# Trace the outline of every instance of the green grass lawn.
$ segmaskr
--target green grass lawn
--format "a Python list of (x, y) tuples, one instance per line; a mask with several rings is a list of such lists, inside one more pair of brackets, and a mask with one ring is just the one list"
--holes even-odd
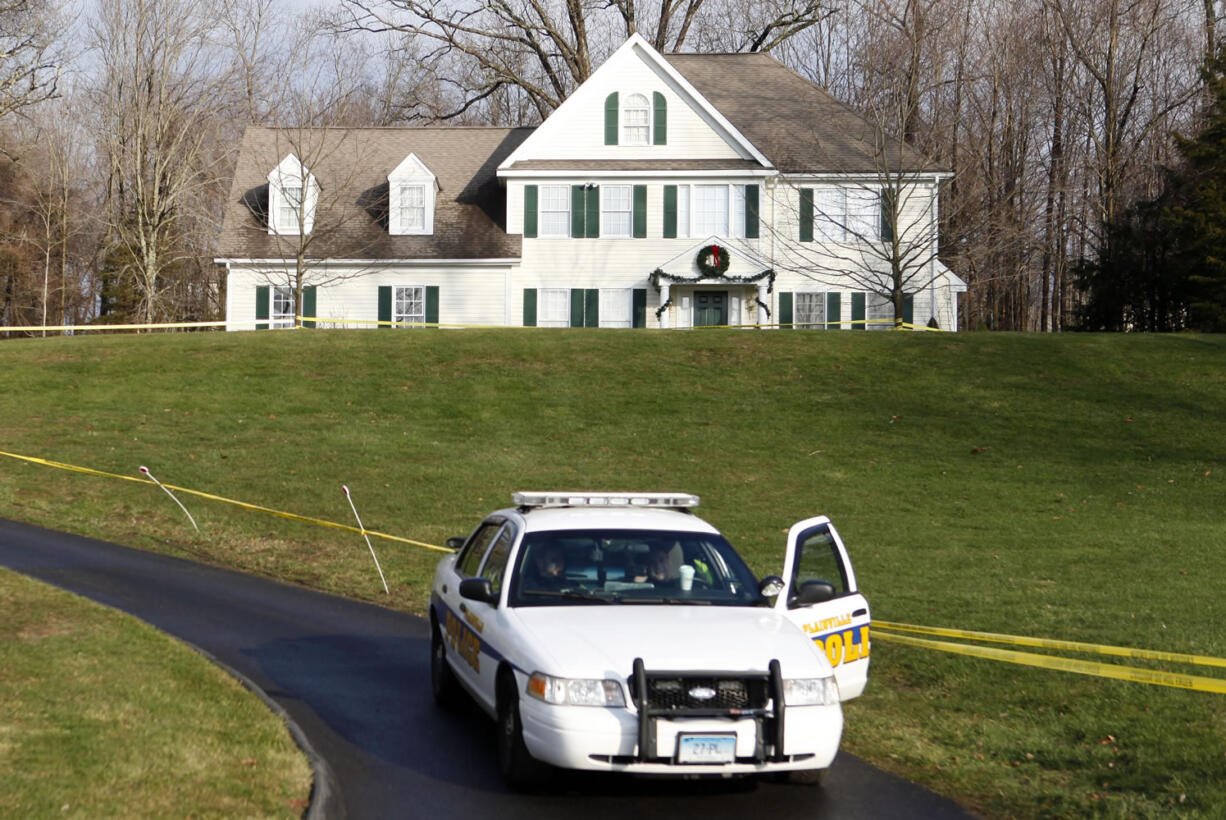
[[(1226, 337), (697, 331), (685, 333), (490, 330), (443, 332), (302, 331), (20, 340), (1, 342), (0, 449), (131, 475), (146, 464), (160, 480), (296, 513), (349, 523), (341, 484), (349, 485), (366, 527), (436, 544), (467, 531), (517, 489), (675, 490), (702, 495), (702, 515), (724, 531), (760, 573), (780, 571), (785, 529), (799, 518), (828, 513), (848, 543), (862, 588), (879, 619), (1226, 656), (1226, 605), (1221, 594), (1226, 426)], [(869, 691), (849, 708), (845, 748), (996, 817), (1226, 816), (1226, 701), (1221, 697), (955, 657), (876, 641)], [(386, 597), (361, 537), (188, 498), (200, 532), (155, 488), (0, 459), (0, 514), (277, 577), (420, 613), (437, 553), (375, 541), (393, 594)]]
[(311, 783), (311, 770), (281, 721), (235, 680), (190, 649), (130, 617), (8, 571), (0, 570), (0, 816), (18, 818), (298, 817), (306, 809)]

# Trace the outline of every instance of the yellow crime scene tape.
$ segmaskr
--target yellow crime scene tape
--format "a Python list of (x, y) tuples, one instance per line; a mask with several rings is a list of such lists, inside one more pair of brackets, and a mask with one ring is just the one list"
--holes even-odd
[[(359, 534), (367, 535), (390, 541), (401, 543), (429, 550), (447, 553), (454, 552), (448, 548), (367, 529), (269, 508), (193, 489), (162, 483), (164, 487), (186, 494), (239, 507), (247, 510), (265, 513), (283, 518)], [(157, 482), (148, 479), (112, 473), (31, 456), (0, 451), (0, 456), (6, 457), (26, 462), (85, 474), (122, 480), (157, 486)]]
[(874, 628), (936, 636), (1048, 649), (1071, 651), (1119, 657), (1180, 663), (1221, 668), (1226, 668), (1226, 659), (1198, 655), (1061, 640), (1010, 635), (1006, 634), (924, 626), (884, 621), (874, 621)]
[(1143, 669), (1099, 662), (1067, 658), (920, 638), (877, 629), (873, 633), (874, 640), (881, 639), (915, 647), (1047, 669), (1121, 680), (1211, 693), (1226, 694), (1226, 680), (1206, 677)]

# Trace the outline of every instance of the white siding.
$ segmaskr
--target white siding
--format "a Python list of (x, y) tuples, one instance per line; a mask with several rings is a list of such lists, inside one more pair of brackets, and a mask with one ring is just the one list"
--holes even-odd
[[(731, 159), (749, 156), (682, 88), (635, 49), (626, 49), (613, 56), (566, 100), (514, 153), (514, 160), (599, 159)], [(609, 146), (604, 145), (605, 100), (611, 92), (619, 92), (619, 103), (631, 93), (645, 94), (650, 102), (654, 91), (662, 93), (666, 100), (668, 112), (667, 145)]]

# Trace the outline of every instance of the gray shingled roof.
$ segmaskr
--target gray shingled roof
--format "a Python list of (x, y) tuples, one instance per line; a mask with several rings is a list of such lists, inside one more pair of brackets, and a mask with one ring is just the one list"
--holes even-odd
[[(875, 173), (879, 168), (874, 160), (877, 130), (866, 118), (765, 53), (707, 55), (689, 54), (665, 55), (665, 59), (737, 128), (781, 173)], [(913, 148), (890, 141), (886, 157), (895, 160), (901, 155), (901, 171), (942, 171)]]
[[(295, 255), (297, 238), (270, 236), (267, 231), (268, 175), (288, 153), (294, 152), (315, 177), (321, 189), (316, 222), (306, 254), (312, 258), (355, 259), (387, 258), (422, 259), (518, 258), (521, 254), (521, 237), (505, 233), (505, 194), (496, 177), (497, 166), (532, 132), (531, 128), (388, 128), (276, 129), (250, 126), (244, 134), (219, 239), (219, 258), (280, 258)], [(438, 177), (433, 236), (390, 236), (387, 227), (388, 175), (412, 152)]]
[(735, 158), (719, 159), (691, 159), (687, 160), (671, 159), (621, 159), (609, 160), (587, 159), (546, 160), (540, 159), (515, 161), (510, 167), (511, 170), (536, 170), (540, 171), (559, 170), (578, 170), (595, 172), (606, 171), (736, 171), (762, 169), (762, 165), (755, 160), (744, 160)]

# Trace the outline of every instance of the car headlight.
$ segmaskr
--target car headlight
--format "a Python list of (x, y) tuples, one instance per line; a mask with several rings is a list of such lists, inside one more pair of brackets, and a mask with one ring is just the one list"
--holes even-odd
[(568, 679), (555, 677), (539, 672), (531, 674), (527, 687), (527, 694), (547, 703), (559, 705), (617, 707), (625, 705), (623, 691), (618, 681), (606, 679)]
[(784, 702), (788, 706), (829, 705), (840, 703), (840, 694), (836, 679), (832, 676), (823, 678), (797, 679), (783, 679)]

